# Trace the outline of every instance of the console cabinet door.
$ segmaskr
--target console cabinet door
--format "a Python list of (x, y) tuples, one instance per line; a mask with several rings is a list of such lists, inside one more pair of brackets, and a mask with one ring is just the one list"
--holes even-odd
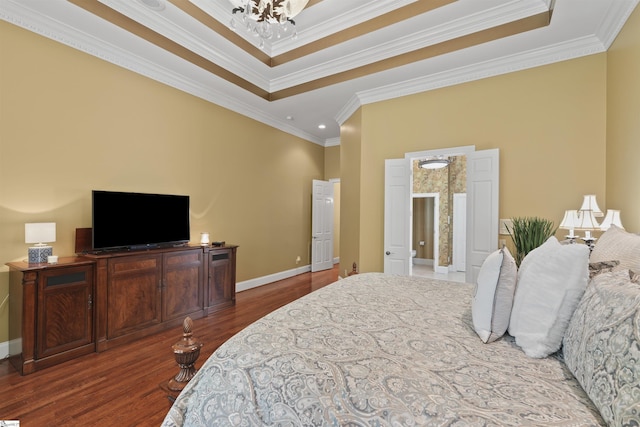
[(108, 271), (107, 338), (111, 339), (161, 323), (161, 289), (162, 255), (158, 254), (143, 255), (109, 258), (108, 265)]
[(211, 250), (209, 253), (209, 275), (208, 279), (209, 285), (208, 303), (207, 306), (211, 309), (219, 308), (222, 306), (232, 305), (235, 300), (235, 252), (233, 248), (226, 248), (218, 250)]
[(78, 267), (43, 270), (40, 274), (38, 286), (38, 301), (36, 337), (36, 359), (40, 359), (93, 343), (93, 265), (87, 265)]
[(203, 253), (201, 249), (190, 250), (164, 254), (163, 270), (163, 292), (162, 305), (163, 321), (181, 318), (198, 311), (202, 311), (204, 299), (203, 268), (202, 257)]

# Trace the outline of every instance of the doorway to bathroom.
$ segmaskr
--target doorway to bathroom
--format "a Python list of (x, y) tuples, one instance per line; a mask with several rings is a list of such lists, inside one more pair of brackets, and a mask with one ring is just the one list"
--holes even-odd
[(439, 246), (437, 243), (439, 240), (439, 193), (412, 193), (412, 271), (414, 275), (421, 275), (431, 271), (435, 271), (438, 266), (439, 254)]
[(438, 168), (419, 168), (420, 159), (412, 159), (412, 192), (411, 237), (412, 260), (411, 271), (412, 275), (446, 279), (452, 281), (464, 281), (465, 273), (466, 231), (466, 158), (465, 154), (444, 156), (447, 161), (447, 166)]

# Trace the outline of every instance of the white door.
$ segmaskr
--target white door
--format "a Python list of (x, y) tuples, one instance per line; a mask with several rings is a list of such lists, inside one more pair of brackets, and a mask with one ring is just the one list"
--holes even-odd
[(466, 282), (475, 283), (481, 266), (486, 257), (498, 248), (499, 206), (499, 149), (470, 152), (467, 158), (467, 229)]
[(402, 275), (411, 275), (410, 267), (411, 253), (411, 177), (410, 160), (406, 159), (386, 159), (385, 164), (385, 192), (384, 231), (384, 272), (389, 274)]
[(464, 272), (466, 268), (466, 219), (467, 215), (466, 206), (466, 193), (454, 193), (453, 198), (453, 257), (452, 262), (454, 270), (460, 272)]
[(313, 180), (312, 197), (312, 260), (311, 271), (315, 272), (329, 269), (333, 267), (333, 228), (334, 208), (333, 191), (334, 187), (333, 183), (319, 180)]

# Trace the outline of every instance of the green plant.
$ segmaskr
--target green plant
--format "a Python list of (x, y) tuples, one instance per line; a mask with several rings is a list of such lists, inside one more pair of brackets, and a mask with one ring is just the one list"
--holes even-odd
[(514, 257), (518, 268), (524, 258), (529, 252), (543, 244), (550, 236), (554, 235), (557, 229), (552, 221), (546, 219), (535, 217), (516, 217), (512, 219), (512, 227), (505, 225), (512, 239), (516, 250)]

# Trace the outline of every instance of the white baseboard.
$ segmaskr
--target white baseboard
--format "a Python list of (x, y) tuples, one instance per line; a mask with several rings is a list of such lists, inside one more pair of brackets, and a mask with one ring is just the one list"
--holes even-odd
[(8, 357), (9, 355), (9, 343), (8, 341), (6, 342), (1, 342), (0, 345), (0, 360), (2, 360)]
[[(277, 281), (289, 278), (304, 273), (311, 271), (311, 265), (307, 265), (301, 267), (281, 272), (236, 283), (236, 292), (239, 292), (257, 287)], [(334, 265), (339, 263), (340, 258), (337, 256), (334, 260)]]
[(307, 272), (311, 272), (311, 268), (310, 264), (305, 266), (285, 271), (240, 282), (236, 283), (236, 292), (240, 292), (246, 290), (288, 278)]
[(14, 354), (20, 354), (22, 347), (22, 342), (21, 338), (20, 338), (0, 343), (0, 361)]

